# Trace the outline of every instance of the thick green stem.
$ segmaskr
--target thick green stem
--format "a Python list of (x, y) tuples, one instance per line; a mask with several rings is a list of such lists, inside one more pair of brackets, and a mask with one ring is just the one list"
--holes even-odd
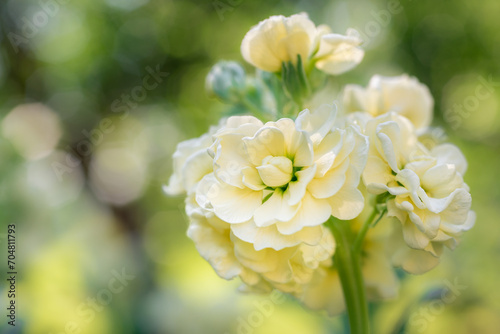
[(337, 245), (334, 257), (335, 264), (338, 270), (341, 282), (349, 320), (350, 328), (350, 332), (354, 334), (365, 334), (370, 333), (367, 299), (361, 269), (361, 259), (359, 254), (353, 251), (352, 242), (352, 235), (349, 222), (337, 220), (331, 216), (328, 224), (334, 236)]

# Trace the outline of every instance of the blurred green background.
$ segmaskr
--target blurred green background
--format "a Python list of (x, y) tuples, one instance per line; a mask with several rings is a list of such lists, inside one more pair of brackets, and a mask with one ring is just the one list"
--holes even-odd
[[(1, 333), (172, 333), (176, 334), (273, 333), (342, 333), (345, 317), (329, 318), (323, 314), (307, 311), (289, 297), (266, 311), (259, 307), (270, 297), (242, 295), (237, 291), (238, 283), (219, 279), (185, 235), (187, 225), (180, 198), (167, 198), (160, 189), (168, 180), (176, 143), (201, 134), (220, 117), (225, 105), (208, 98), (204, 90), (204, 79), (211, 66), (221, 59), (242, 61), (239, 51), (241, 40), (250, 27), (268, 16), (306, 11), (316, 24), (327, 24), (341, 34), (350, 26), (359, 30), (365, 41), (366, 58), (356, 69), (332, 80), (331, 100), (338, 97), (340, 86), (348, 82), (366, 85), (373, 74), (394, 75), (409, 73), (428, 85), (435, 99), (435, 125), (444, 127), (451, 141), (464, 150), (470, 164), (465, 179), (470, 186), (478, 221), (457, 250), (445, 253), (440, 266), (424, 276), (404, 276), (399, 299), (371, 307), (377, 333), (500, 333), (500, 185), (498, 174), (500, 163), (500, 26), (498, 1), (366, 0), (362, 1), (138, 0), (4, 0), (0, 5), (0, 182), (1, 306), (7, 305), (7, 224), (16, 224), (18, 282), (16, 327), (8, 326), (4, 313), (0, 325)], [(438, 294), (450, 284), (457, 284), (453, 300), (443, 301)]]

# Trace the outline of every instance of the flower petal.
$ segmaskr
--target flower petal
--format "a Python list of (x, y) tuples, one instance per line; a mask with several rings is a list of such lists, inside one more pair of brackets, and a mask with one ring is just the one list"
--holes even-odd
[(414, 249), (423, 249), (429, 245), (430, 241), (428, 237), (418, 229), (416, 225), (408, 218), (403, 224), (403, 233), (404, 239), (409, 246)]
[(191, 216), (190, 223), (187, 233), (188, 237), (193, 240), (198, 251), (203, 258), (209, 262), (219, 276), (228, 280), (233, 278), (240, 274), (242, 270), (241, 265), (234, 256), (233, 245), (229, 237), (229, 229), (226, 231), (219, 232), (208, 224), (203, 216)]
[(306, 227), (294, 234), (290, 235), (284, 235), (278, 231), (276, 225), (272, 225), (264, 227), (259, 227), (252, 221), (244, 223), (231, 225), (231, 229), (235, 236), (242, 240), (253, 244), (256, 250), (261, 250), (267, 248), (271, 248), (276, 250), (280, 250), (289, 247), (293, 247), (303, 243), (311, 245), (315, 245), (319, 243), (323, 234), (321, 226), (310, 227)]
[(327, 201), (323, 199), (314, 199), (307, 191), (302, 200), (301, 205), (295, 216), (290, 220), (282, 222), (278, 221), (276, 224), (279, 232), (286, 235), (290, 235), (296, 233), (306, 226), (316, 226), (322, 224), (330, 217), (331, 211), (330, 207)]
[(431, 154), (438, 159), (438, 164), (453, 164), (458, 172), (463, 176), (467, 169), (467, 162), (464, 156), (458, 147), (454, 145), (450, 144), (443, 144), (435, 147), (431, 150)]
[(310, 138), (314, 145), (319, 144), (322, 140), (332, 128), (335, 122), (336, 115), (337, 113), (335, 105), (330, 105), (324, 104), (317, 109), (312, 112), (306, 109), (300, 112), (295, 122), (298, 130), (306, 131), (309, 134)]
[(212, 204), (215, 214), (221, 219), (229, 223), (242, 223), (247, 221), (252, 218), (256, 209), (262, 205), (262, 191), (255, 191), (248, 188), (242, 189), (218, 182), (217, 183), (213, 183), (207, 195), (208, 198)]
[(316, 165), (311, 166), (313, 167), (306, 168), (295, 173), (296, 178), (297, 176), (297, 181), (293, 181), (289, 182), (287, 189), (285, 192), (287, 195), (289, 205), (295, 205), (299, 203), (302, 199), (306, 193), (306, 189), (308, 185), (314, 177), (316, 170)]
[(341, 165), (337, 167), (332, 169), (326, 173), (324, 177), (320, 178), (315, 178), (308, 184), (307, 189), (315, 198), (327, 198), (332, 196), (339, 191), (344, 184), (346, 179), (346, 172), (350, 165), (350, 160), (346, 159)]
[(299, 204), (291, 207), (288, 203), (288, 199), (284, 195), (282, 189), (276, 189), (268, 200), (255, 210), (254, 219), (256, 225), (260, 227), (267, 226), (274, 223), (276, 220), (281, 221), (287, 221), (293, 217), (297, 212), (299, 208)]
[(356, 177), (356, 172), (352, 170), (348, 170), (345, 184), (336, 194), (328, 199), (331, 209), (331, 215), (342, 220), (348, 220), (353, 219), (360, 214), (364, 207), (364, 197), (357, 187), (359, 181)]
[(260, 166), (265, 158), (269, 156), (277, 157), (280, 156), (285, 156), (285, 145), (283, 133), (276, 127), (262, 127), (253, 137), (247, 137), (243, 138), (244, 145), (246, 150), (246, 155), (253, 164), (255, 166)]
[(219, 135), (214, 145), (215, 146), (214, 165), (214, 173), (218, 180), (220, 181), (236, 187), (243, 188), (243, 186), (241, 170), (247, 167), (251, 167), (251, 164), (247, 157), (238, 153), (242, 151), (243, 147), (242, 139), (243, 135), (235, 133), (229, 133), (225, 134)]

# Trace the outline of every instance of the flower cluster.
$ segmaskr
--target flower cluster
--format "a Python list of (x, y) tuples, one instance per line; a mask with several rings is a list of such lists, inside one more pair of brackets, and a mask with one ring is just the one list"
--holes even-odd
[[(350, 28), (345, 36), (332, 33), (327, 26), (316, 27), (304, 13), (288, 17), (272, 16), (251, 29), (244, 38), (241, 47), (243, 58), (259, 70), (257, 78), (247, 77), (241, 66), (231, 61), (217, 64), (206, 79), (209, 92), (234, 106), (233, 114), (253, 112), (254, 116), (234, 115), (224, 119), (202, 136), (179, 144), (174, 155), (174, 172), (164, 192), (171, 195), (186, 194), (186, 212), (189, 219), (188, 235), (194, 242), (199, 252), (223, 279), (241, 278), (244, 289), (254, 291), (277, 289), (294, 295), (311, 308), (326, 309), (332, 314), (344, 311), (346, 297), (342, 291), (341, 259), (335, 255), (340, 243), (331, 224), (347, 221), (350, 234), (357, 236), (352, 248), (354, 256), (360, 256), (360, 269), (368, 298), (374, 300), (395, 297), (398, 283), (392, 267), (400, 267), (413, 274), (423, 273), (436, 266), (445, 247), (454, 249), (463, 233), (474, 225), (475, 215), (471, 208), (471, 195), (463, 178), (467, 167), (465, 158), (456, 146), (446, 143), (423, 144), (420, 139), (432, 122), (433, 100), (426, 86), (405, 75), (390, 78), (374, 75), (366, 88), (355, 85), (345, 86), (341, 108), (328, 103), (309, 111), (300, 104), (311, 91), (317, 73), (335, 75), (351, 69), (363, 59), (360, 37)], [(297, 116), (283, 117), (287, 105), (294, 105), (300, 111)]]
[(365, 165), (368, 148), (367, 138), (359, 133), (355, 126), (340, 128), (335, 127), (336, 109), (326, 105), (315, 111), (304, 110), (295, 120), (284, 118), (274, 122), (263, 123), (253, 116), (234, 116), (227, 119), (216, 129), (212, 129), (212, 135), (205, 134), (199, 138), (180, 143), (174, 157), (176, 169), (165, 191), (170, 194), (187, 193), (186, 211), (190, 219), (188, 234), (195, 242), (200, 252), (212, 265), (221, 277), (228, 279), (238, 276), (249, 286), (260, 290), (271, 287), (277, 287), (285, 291), (298, 293), (303, 290), (303, 285), (309, 282), (317, 268), (330, 266), (335, 246), (331, 232), (322, 224), (332, 216), (345, 220), (355, 218), (363, 210), (364, 198), (358, 188), (360, 177)]

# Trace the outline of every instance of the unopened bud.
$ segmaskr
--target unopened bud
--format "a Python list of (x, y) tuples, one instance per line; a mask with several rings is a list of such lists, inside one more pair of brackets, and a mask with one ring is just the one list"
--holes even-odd
[(218, 97), (224, 101), (229, 102), (237, 102), (244, 91), (246, 86), (246, 77), (244, 69), (237, 62), (229, 61), (221, 61), (212, 67), (206, 78), (206, 88), (209, 94), (209, 95)]

